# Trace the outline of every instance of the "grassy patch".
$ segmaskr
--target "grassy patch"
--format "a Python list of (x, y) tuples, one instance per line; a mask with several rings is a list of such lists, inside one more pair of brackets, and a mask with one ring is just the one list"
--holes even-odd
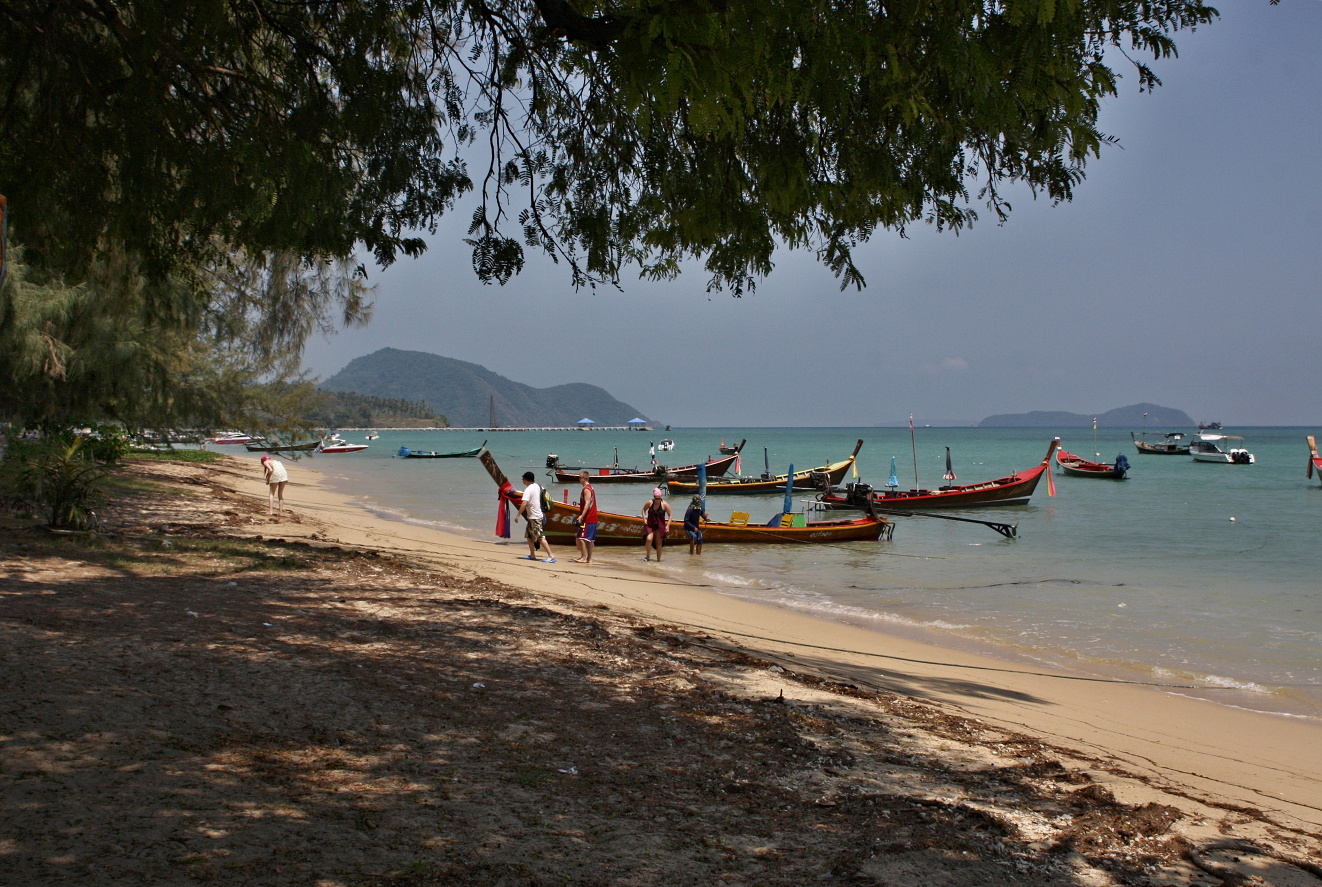
[(180, 449), (169, 451), (135, 451), (125, 458), (164, 461), (174, 461), (203, 464), (211, 464), (222, 458), (224, 454), (206, 450), (188, 450)]

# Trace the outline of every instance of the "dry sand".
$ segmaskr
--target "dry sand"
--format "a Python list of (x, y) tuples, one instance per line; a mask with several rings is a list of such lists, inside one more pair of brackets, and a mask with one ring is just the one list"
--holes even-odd
[(1114, 884), (1322, 883), (1322, 727), (1308, 722), (1248, 713), (1142, 686), (1077, 680), (723, 597), (626, 563), (624, 553), (601, 548), (598, 566), (517, 561), (526, 548), (382, 520), (322, 487), (304, 462), (294, 467), (286, 518), (265, 517), (265, 491), (251, 463), (231, 459), (213, 467), (136, 462), (126, 472), (141, 489), (107, 513), (108, 533), (94, 539), (61, 537), (10, 521), (0, 549), (0, 812), (0, 885), (196, 883), (343, 885), (520, 884), (875, 884), (879, 885)]

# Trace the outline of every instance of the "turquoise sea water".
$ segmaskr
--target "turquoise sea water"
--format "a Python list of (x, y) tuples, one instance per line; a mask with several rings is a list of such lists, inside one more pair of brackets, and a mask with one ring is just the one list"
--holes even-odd
[[(1063, 435), (1066, 448), (1079, 455), (1130, 458), (1130, 480), (1118, 482), (1054, 475), (1057, 495), (1049, 498), (1045, 479), (1027, 507), (955, 511), (957, 515), (1019, 523), (1019, 538), (1010, 541), (981, 526), (926, 518), (899, 518), (893, 541), (822, 546), (708, 546), (701, 558), (689, 558), (686, 545), (673, 546), (660, 566), (641, 563), (641, 551), (599, 548), (599, 558), (711, 587), (713, 591), (935, 642), (1089, 674), (1197, 688), (1176, 691), (1250, 709), (1322, 720), (1322, 482), (1306, 478), (1306, 435), (1318, 429), (1230, 428), (1258, 458), (1252, 466), (1201, 464), (1186, 457), (1138, 455), (1125, 431), (1093, 431)], [(674, 466), (716, 455), (720, 438), (731, 444), (747, 437), (743, 473), (761, 474), (765, 446), (774, 473), (843, 459), (861, 437), (860, 479), (884, 485), (894, 455), (903, 487), (914, 484), (914, 462), (908, 428), (722, 428), (643, 432), (385, 432), (360, 454), (316, 457), (312, 464), (332, 485), (382, 515), (491, 539), (496, 514), (494, 487), (477, 460), (403, 460), (392, 457), (400, 445), (445, 452), (474, 447), (484, 439), (509, 477), (531, 467), (543, 480), (547, 453), (558, 453), (565, 464), (609, 465), (618, 446), (621, 465), (648, 467), (648, 443), (669, 436), (677, 446), (657, 459)], [(1053, 434), (1035, 429), (918, 428), (918, 472), (922, 486), (940, 485), (946, 445), (951, 447), (958, 484), (990, 479), (1038, 464)], [(737, 509), (765, 518), (779, 510), (781, 497), (710, 497), (707, 511), (718, 521)], [(651, 490), (647, 486), (598, 487), (603, 509), (636, 514)]]

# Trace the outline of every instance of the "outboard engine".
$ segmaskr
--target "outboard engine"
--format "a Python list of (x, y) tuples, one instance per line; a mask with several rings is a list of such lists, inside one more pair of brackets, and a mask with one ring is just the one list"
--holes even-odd
[(411, 452), (409, 448), (405, 446), (401, 446), (397, 453), (397, 457), (407, 458)]
[(1231, 453), (1233, 461), (1238, 464), (1251, 464), (1250, 454), (1246, 450), (1240, 449), (1235, 449)]
[(554, 470), (558, 470), (559, 466), (559, 458), (557, 454), (549, 454), (546, 460), (546, 468)]
[(1117, 471), (1122, 473), (1127, 471), (1130, 468), (1130, 464), (1127, 458), (1124, 454), (1118, 454), (1114, 464)]
[(846, 484), (846, 501), (851, 504), (866, 505), (873, 491), (873, 487), (869, 484), (858, 482)]
[(825, 491), (829, 490), (831, 485), (829, 477), (825, 472), (814, 471), (810, 473), (809, 478), (813, 488), (820, 491)]

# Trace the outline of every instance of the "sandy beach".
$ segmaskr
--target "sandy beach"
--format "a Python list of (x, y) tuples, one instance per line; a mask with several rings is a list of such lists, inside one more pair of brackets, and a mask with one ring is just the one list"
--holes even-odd
[(100, 539), (60, 537), (14, 522), (4, 534), (0, 629), (5, 633), (0, 758), (4, 773), (0, 884), (158, 883), (367, 884), (1120, 884), (1319, 883), (1322, 842), (1322, 725), (1229, 708), (1157, 688), (1041, 671), (729, 598), (650, 570), (630, 551), (599, 549), (597, 565), (525, 562), (523, 540), (476, 540), (379, 518), (322, 485), (306, 461), (292, 465), (286, 517), (270, 519), (256, 466), (232, 457), (212, 466), (135, 462), (126, 471), (136, 484), (107, 515)]

